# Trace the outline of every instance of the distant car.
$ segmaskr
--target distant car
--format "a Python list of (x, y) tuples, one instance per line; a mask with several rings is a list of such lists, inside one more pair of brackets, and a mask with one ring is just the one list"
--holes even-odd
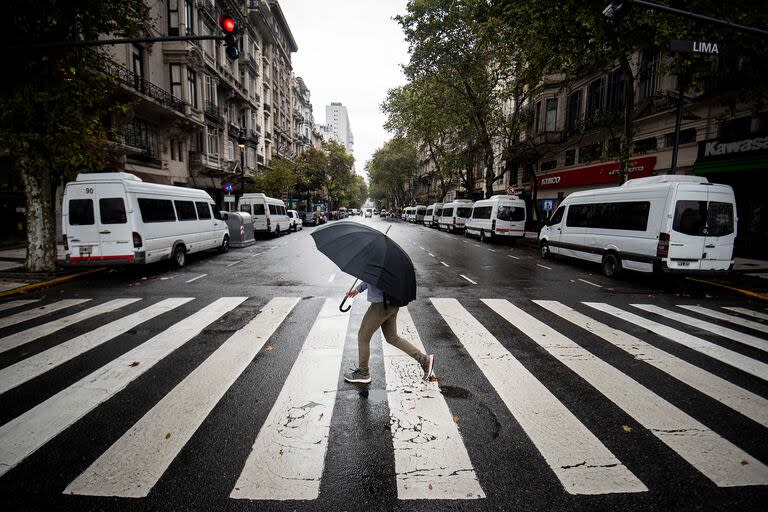
[(381, 218), (382, 217), (386, 217), (388, 215), (388, 211), (386, 209), (382, 209), (379, 214)]
[(371, 208), (366, 208), (365, 210), (364, 217), (372, 217), (373, 211)]
[(303, 219), (303, 225), (307, 225), (316, 226), (322, 224), (322, 212), (312, 211), (314, 212), (302, 212)]
[(379, 213), (379, 209), (378, 208), (374, 208), (373, 210), (373, 214), (376, 215), (380, 214)]
[(287, 210), (287, 213), (290, 220), (290, 225), (289, 229), (293, 230), (294, 232), (299, 230), (303, 228), (303, 222), (297, 210)]

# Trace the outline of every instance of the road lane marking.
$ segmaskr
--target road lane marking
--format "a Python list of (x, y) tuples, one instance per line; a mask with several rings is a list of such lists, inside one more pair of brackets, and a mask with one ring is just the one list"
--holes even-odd
[(336, 276), (336, 274), (334, 273), (332, 274), (330, 274), (328, 281), (329, 283), (333, 282)]
[(432, 298), (431, 302), (488, 380), (561, 483), (565, 491), (571, 494), (597, 494), (639, 492), (648, 491), (647, 487), (613, 455), (597, 437), (593, 434), (477, 320), (456, 300), (456, 299)]
[(768, 351), (768, 340), (766, 340), (753, 336), (709, 322), (678, 313), (650, 304), (631, 304), (633, 307), (668, 318), (675, 321), (694, 327), (705, 330), (713, 334), (733, 340), (764, 351)]
[(766, 364), (687, 333), (647, 319), (635, 314), (604, 303), (584, 302), (585, 305), (604, 312), (648, 330), (679, 344), (706, 355), (721, 362), (739, 369), (764, 380), (768, 380), (768, 364)]
[(0, 353), (2, 353), (40, 338), (49, 335), (76, 323), (99, 315), (114, 311), (121, 308), (141, 300), (140, 298), (125, 298), (121, 299), (115, 299), (68, 316), (46, 323), (25, 330), (0, 339)]
[(719, 487), (726, 487), (768, 484), (768, 467), (687, 414), (582, 347), (570, 339), (504, 299), (481, 299), (484, 303), (531, 339), (647, 429), (661, 441)]
[[(456, 423), (445, 399), (441, 393), (437, 382), (424, 382), (421, 367), (412, 358), (388, 343), (382, 343), (387, 395), (393, 444), (398, 497), (402, 500), (421, 499), (476, 499), (485, 497), (474, 470)], [(400, 309), (397, 320), (403, 336), (422, 352), (426, 352), (408, 309), (404, 307)]]
[(0, 329), (3, 328), (37, 318), (56, 311), (84, 303), (89, 301), (92, 299), (65, 299), (57, 302), (38, 307), (33, 309), (14, 314), (0, 319)]
[(348, 324), (350, 316), (339, 312), (336, 300), (326, 299), (278, 396), (256, 438), (249, 456), (230, 496), (237, 499), (264, 500), (312, 500), (318, 498), (329, 436)]
[(724, 309), (739, 313), (756, 318), (768, 321), (768, 314), (766, 314), (750, 310), (746, 308), (738, 307), (724, 307)]
[(169, 298), (152, 305), (144, 309), (114, 321), (34, 355), (17, 363), (0, 370), (0, 394), (16, 387), (116, 337), (144, 322), (171, 310), (194, 299), (192, 298)]
[(447, 267), (451, 267), (448, 264), (442, 261), (440, 262), (443, 266)]
[(541, 264), (537, 264), (537, 266), (538, 266), (545, 269), (552, 270), (552, 268)]
[(261, 312), (244, 327), (237, 331), (163, 398), (64, 490), (64, 494), (131, 497), (145, 497), (221, 398), (293, 308), (299, 299), (276, 297), (265, 305)]
[(544, 300), (534, 300), (533, 302), (566, 320), (584, 329), (632, 355), (636, 359), (651, 365), (679, 380), (694, 389), (718, 401), (768, 428), (768, 400), (664, 351), (629, 334), (612, 328), (572, 309), (556, 301)]
[(477, 285), (477, 282), (474, 281), (466, 276), (462, 274), (460, 274), (460, 276), (469, 282), (475, 285)]
[(423, 247), (422, 246), (418, 246), (421, 250), (425, 250), (425, 251), (427, 250)]
[(244, 260), (240, 260), (233, 262), (225, 266), (230, 267), (231, 267), (243, 261)]
[(521, 259), (518, 257), (510, 254), (510, 255), (507, 256), (509, 257), (517, 260)]
[(602, 286), (598, 284), (579, 278), (577, 280), (587, 284), (595, 287), (602, 288)]
[(257, 252), (259, 253), (255, 253), (250, 256), (253, 257), (259, 256), (263, 254), (263, 252)]
[(39, 301), (39, 298), (34, 300), (16, 300), (1, 304), (0, 305), (0, 311), (4, 311), (10, 309), (19, 307), (34, 303)]
[(186, 283), (190, 283), (202, 278), (208, 275), (209, 274), (203, 274), (196, 277), (186, 281)]
[(714, 310), (698, 306), (690, 305), (677, 305), (680, 307), (699, 314), (712, 317), (721, 320), (765, 333), (768, 333), (768, 325), (742, 318), (737, 316), (725, 314)]
[(482, 248), (482, 246), (478, 244), (472, 244), (475, 246), (479, 248)]
[(99, 405), (119, 392), (169, 354), (197, 335), (207, 326), (246, 300), (246, 297), (227, 297), (219, 299), (88, 375), (21, 415), (0, 427), (0, 477)]
[(498, 251), (493, 249), (488, 249), (488, 251), (495, 253)]
[(429, 255), (430, 256), (434, 258), (436, 256), (432, 253), (428, 253)]

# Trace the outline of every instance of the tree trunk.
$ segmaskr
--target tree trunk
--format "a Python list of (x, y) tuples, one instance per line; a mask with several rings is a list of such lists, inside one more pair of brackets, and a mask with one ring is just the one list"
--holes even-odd
[(493, 184), (495, 180), (494, 160), (493, 147), (488, 139), (484, 145), (485, 185), (485, 198), (490, 198), (493, 194)]
[(26, 272), (54, 272), (56, 268), (57, 251), (55, 233), (56, 235), (54, 207), (51, 203), (52, 191), (52, 182), (50, 172), (46, 169), (37, 169), (32, 167), (28, 161), (22, 161), (21, 166), (21, 177), (25, 192), (27, 224), (26, 248), (27, 252), (25, 264)]

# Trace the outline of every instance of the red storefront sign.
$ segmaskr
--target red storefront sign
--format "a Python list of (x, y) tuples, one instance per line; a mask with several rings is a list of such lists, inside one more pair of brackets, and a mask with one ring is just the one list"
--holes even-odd
[[(540, 174), (539, 179), (538, 189), (569, 188), (580, 186), (604, 184), (618, 184), (620, 167), (619, 162), (607, 162), (598, 164), (571, 169)], [(630, 159), (628, 166), (628, 179), (651, 176), (656, 162), (655, 156)]]

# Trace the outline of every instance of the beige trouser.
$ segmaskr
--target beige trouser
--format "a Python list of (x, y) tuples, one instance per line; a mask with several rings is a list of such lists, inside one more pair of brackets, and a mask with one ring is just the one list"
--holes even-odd
[(385, 340), (390, 344), (404, 352), (420, 363), (426, 357), (417, 348), (397, 334), (397, 316), (399, 308), (391, 306), (385, 308), (383, 303), (371, 303), (363, 318), (358, 334), (359, 369), (368, 370), (368, 365), (370, 354), (370, 341), (376, 330), (381, 327)]

